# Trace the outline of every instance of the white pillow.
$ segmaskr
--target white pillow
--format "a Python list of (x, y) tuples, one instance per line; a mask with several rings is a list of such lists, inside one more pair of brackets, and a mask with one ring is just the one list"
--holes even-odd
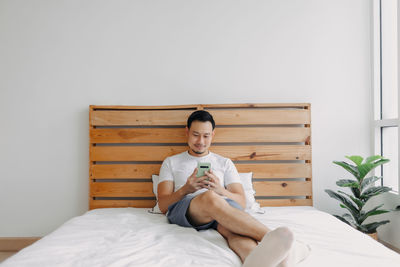
[(156, 206), (155, 206), (149, 211), (152, 213), (163, 214), (159, 208), (158, 201), (158, 195), (157, 193), (159, 180), (159, 176), (157, 175), (152, 175), (153, 188), (153, 192), (156, 197)]
[(155, 195), (158, 200), (158, 196), (157, 194), (159, 179), (159, 175), (154, 175), (153, 173), (152, 177), (153, 187), (153, 192)]
[(248, 172), (250, 173), (239, 173), (240, 178), (243, 186), (246, 200), (246, 206), (245, 211), (248, 212), (265, 213), (265, 211), (260, 207), (259, 203), (255, 201), (255, 196), (254, 198), (255, 191), (253, 187), (252, 180), (252, 172)]
[(252, 179), (252, 172), (247, 172), (249, 173), (239, 173), (239, 174), (244, 191), (245, 195), (246, 203), (245, 211), (246, 210), (252, 209), (251, 208), (255, 202), (255, 198), (254, 196), (255, 192), (253, 188)]

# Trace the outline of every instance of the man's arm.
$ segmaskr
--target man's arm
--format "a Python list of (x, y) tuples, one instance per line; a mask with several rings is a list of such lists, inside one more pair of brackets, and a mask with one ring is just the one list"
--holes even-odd
[(235, 201), (239, 204), (245, 209), (246, 207), (246, 201), (243, 187), (241, 183), (232, 183), (226, 186), (228, 187), (224, 190), (223, 195)]
[[(204, 181), (204, 187), (208, 188), (212, 190), (218, 194), (222, 196), (225, 196), (235, 201), (239, 204), (244, 208), (246, 207), (246, 203), (244, 191), (243, 187), (241, 183), (234, 183), (228, 184), (226, 188), (220, 184), (220, 181), (218, 177), (214, 175), (213, 171), (211, 170), (208, 172), (206, 172), (206, 176), (209, 178), (209, 181)], [(209, 186), (211, 187), (206, 187)]]
[(174, 182), (172, 181), (164, 181), (159, 184), (158, 185), (158, 202), (160, 210), (165, 214), (168, 210), (168, 206), (180, 200), (187, 194), (185, 186), (181, 187), (180, 189), (175, 192), (174, 191)]
[(200, 177), (196, 177), (197, 169), (196, 167), (191, 175), (187, 180), (184, 186), (183, 186), (174, 193), (174, 181), (165, 181), (161, 182), (158, 186), (158, 202), (160, 210), (165, 214), (168, 210), (168, 206), (182, 199), (186, 195), (194, 192), (202, 188), (204, 184), (204, 180), (208, 178), (207, 176)]

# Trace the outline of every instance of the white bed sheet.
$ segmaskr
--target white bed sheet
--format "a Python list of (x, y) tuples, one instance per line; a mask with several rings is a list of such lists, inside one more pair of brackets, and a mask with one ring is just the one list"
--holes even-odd
[[(2, 267), (15, 266), (146, 266), (242, 266), (239, 257), (229, 249), (225, 240), (214, 230), (209, 230), (197, 232), (193, 229), (180, 227), (168, 223), (164, 215), (148, 213), (148, 209), (126, 208), (109, 208), (89, 211), (83, 215), (71, 219), (56, 230), (3, 262)], [(359, 266), (368, 267), (377, 266), (400, 267), (400, 255), (394, 252), (367, 236), (357, 231), (328, 214), (317, 210), (312, 207), (268, 207), (265, 214), (251, 214), (272, 229), (281, 226), (288, 226), (295, 234), (296, 238), (309, 244), (312, 250), (310, 256), (297, 266), (301, 267), (340, 266)]]

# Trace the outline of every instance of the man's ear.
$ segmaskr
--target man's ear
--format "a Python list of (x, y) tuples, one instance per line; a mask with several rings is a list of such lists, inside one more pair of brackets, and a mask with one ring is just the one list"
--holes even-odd
[(185, 131), (187, 138), (189, 135), (189, 129), (186, 125), (185, 130)]
[(212, 137), (214, 137), (215, 133), (215, 129), (213, 129), (212, 133)]

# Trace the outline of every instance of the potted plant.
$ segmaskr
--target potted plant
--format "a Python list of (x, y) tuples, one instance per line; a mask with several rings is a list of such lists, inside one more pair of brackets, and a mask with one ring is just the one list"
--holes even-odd
[(376, 228), (382, 225), (390, 222), (386, 220), (364, 224), (364, 222), (368, 217), (389, 212), (388, 210), (380, 209), (383, 205), (383, 204), (377, 206), (367, 211), (363, 209), (370, 198), (391, 190), (391, 188), (384, 186), (375, 186), (375, 182), (383, 178), (375, 176), (366, 177), (368, 173), (377, 167), (390, 161), (378, 155), (367, 157), (363, 163), (363, 157), (359, 156), (345, 156), (356, 165), (353, 165), (343, 161), (333, 161), (333, 163), (342, 167), (353, 175), (355, 179), (341, 179), (336, 182), (337, 185), (341, 187), (349, 187), (351, 194), (341, 191), (335, 192), (326, 188), (325, 192), (331, 197), (341, 202), (340, 207), (345, 209), (349, 212), (342, 215), (343, 216), (333, 215), (337, 218), (364, 233), (368, 234), (372, 237), (377, 240)]

